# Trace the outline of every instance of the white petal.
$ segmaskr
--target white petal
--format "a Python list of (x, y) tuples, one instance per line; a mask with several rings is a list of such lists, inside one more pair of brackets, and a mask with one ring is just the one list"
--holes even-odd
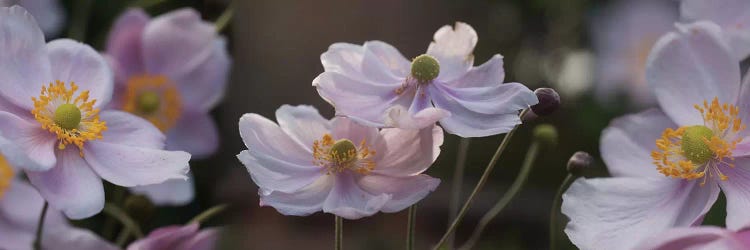
[(431, 127), (418, 130), (412, 130), (393, 128), (387, 128), (380, 131), (383, 139), (376, 149), (376, 169), (372, 172), (384, 175), (398, 177), (414, 176), (422, 173), (434, 163), (440, 153), (440, 147), (443, 143), (443, 130), (438, 126), (434, 125)]
[(454, 27), (446, 25), (442, 27), (434, 34), (433, 41), (428, 48), (427, 53), (437, 59), (440, 65), (440, 72), (437, 78), (439, 81), (448, 82), (456, 79), (466, 74), (473, 65), (474, 56), (473, 51), (478, 39), (477, 35), (473, 28), (466, 23), (456, 22)]
[(291, 193), (287, 193), (276, 191), (269, 191), (261, 189), (259, 192), (260, 196), (260, 206), (272, 206), (280, 213), (285, 215), (306, 216), (319, 211), (323, 210), (323, 204), (328, 196), (334, 184), (334, 175), (323, 175), (313, 183), (301, 189)]
[(276, 118), (280, 128), (302, 146), (307, 148), (312, 147), (314, 141), (322, 138), (325, 133), (330, 133), (331, 127), (330, 121), (322, 117), (317, 110), (312, 106), (302, 105), (298, 106), (282, 105), (276, 112)]
[(47, 170), (53, 167), (56, 162), (55, 149), (57, 145), (57, 137), (53, 134), (43, 129), (35, 122), (26, 120), (10, 113), (0, 111), (0, 149), (4, 157), (14, 166), (22, 169), (35, 170)]
[(651, 156), (652, 150), (656, 149), (656, 140), (660, 138), (663, 131), (667, 128), (677, 129), (677, 125), (668, 118), (661, 110), (655, 109), (650, 109), (640, 113), (628, 115), (613, 120), (607, 128), (602, 133), (600, 145), (600, 149), (603, 161), (605, 162), (611, 175), (617, 177), (647, 177), (664, 176), (658, 172)]
[(134, 193), (147, 196), (154, 204), (164, 206), (164, 205), (173, 206), (183, 206), (193, 201), (195, 194), (193, 177), (191, 175), (187, 180), (177, 179), (168, 180), (162, 183), (142, 186), (136, 186), (129, 189)]
[(735, 163), (736, 167), (732, 168), (724, 165), (720, 166), (720, 170), (729, 178), (724, 181), (718, 181), (721, 188), (727, 200), (727, 207), (726, 228), (733, 230), (738, 230), (750, 226), (750, 214), (747, 213), (747, 209), (750, 205), (750, 158), (744, 157), (740, 158), (736, 158)]
[(711, 21), (719, 25), (723, 30), (728, 42), (733, 50), (733, 56), (739, 61), (745, 59), (750, 53), (750, 2), (743, 0), (714, 0), (710, 1), (700, 0), (682, 0), (680, 3), (681, 18), (685, 21), (693, 21), (706, 20)]
[(378, 194), (371, 194), (364, 190), (357, 184), (353, 173), (347, 172), (340, 172), (335, 177), (335, 183), (329, 195), (326, 199), (323, 205), (323, 211), (327, 213), (331, 213), (349, 220), (354, 220), (373, 215), (385, 207), (387, 202), (390, 201), (393, 195), (384, 193)]
[(78, 93), (85, 91), (89, 91), (89, 100), (96, 100), (94, 107), (96, 108), (105, 106), (111, 100), (114, 86), (114, 77), (109, 65), (100, 54), (88, 45), (69, 39), (58, 39), (47, 44), (47, 50), (49, 54), (49, 59), (52, 66), (52, 77), (56, 80), (66, 83), (67, 88), (72, 81), (80, 87)]
[(425, 175), (419, 175), (404, 177), (394, 177), (375, 174), (371, 174), (362, 177), (357, 180), (357, 185), (367, 192), (373, 195), (380, 195), (385, 194), (390, 195), (391, 199), (381, 208), (381, 212), (392, 213), (398, 212), (420, 201), (437, 188), (441, 180)]
[(284, 160), (275, 158), (270, 155), (255, 152), (255, 151), (244, 150), (237, 156), (246, 168), (255, 184), (264, 190), (290, 193), (295, 192), (309, 185), (325, 175), (325, 169), (312, 165), (312, 158), (308, 165), (297, 165)]
[(130, 187), (138, 185), (147, 185), (160, 183), (172, 179), (187, 179), (186, 175), (189, 170), (188, 161), (191, 159), (188, 153), (180, 151), (169, 151), (149, 148), (95, 141), (89, 141), (84, 147), (84, 158), (96, 173), (104, 179), (116, 185)]

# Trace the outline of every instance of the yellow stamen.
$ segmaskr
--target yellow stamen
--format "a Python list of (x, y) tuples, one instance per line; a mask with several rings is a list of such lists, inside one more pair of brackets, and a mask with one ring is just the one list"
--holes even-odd
[[(65, 149), (67, 145), (72, 144), (79, 148), (81, 156), (83, 156), (83, 146), (86, 141), (98, 139), (102, 139), (102, 132), (107, 129), (105, 121), (99, 121), (99, 109), (94, 108), (96, 101), (95, 99), (89, 100), (89, 91), (84, 91), (78, 92), (78, 86), (71, 81), (69, 89), (62, 81), (57, 81), (43, 87), (38, 98), (32, 97), (34, 104), (34, 108), (31, 112), (42, 128), (56, 134), (59, 142), (58, 149)], [(68, 117), (59, 117), (63, 115)]]
[(330, 134), (325, 134), (321, 139), (313, 141), (313, 163), (323, 168), (328, 175), (333, 174), (340, 173), (346, 170), (351, 170), (360, 174), (366, 174), (375, 169), (375, 163), (372, 159), (376, 152), (368, 147), (366, 140), (362, 140), (357, 148), (352, 141), (345, 139), (334, 141)]
[(175, 125), (182, 112), (182, 105), (179, 91), (167, 77), (162, 75), (151, 75), (145, 74), (131, 77), (127, 83), (127, 88), (123, 97), (123, 110), (137, 115), (149, 121), (162, 131), (167, 131)]
[(14, 176), (14, 172), (13, 170), (7, 162), (4, 157), (0, 156), (0, 198), (2, 198), (5, 192), (9, 187), (12, 180)]

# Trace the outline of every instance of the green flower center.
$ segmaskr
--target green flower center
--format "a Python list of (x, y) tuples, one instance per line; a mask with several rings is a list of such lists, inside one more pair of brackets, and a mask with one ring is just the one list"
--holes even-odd
[(335, 142), (331, 147), (330, 151), (330, 155), (331, 159), (337, 163), (342, 164), (348, 163), (356, 159), (357, 151), (356, 147), (353, 142), (347, 139), (340, 139)]
[(152, 91), (147, 91), (138, 95), (137, 99), (138, 111), (144, 114), (150, 114), (158, 110), (161, 104), (161, 99), (159, 94)]
[(440, 70), (440, 66), (437, 60), (433, 57), (426, 54), (423, 54), (415, 58), (414, 58), (411, 64), (411, 75), (420, 82), (427, 82), (432, 80), (436, 78), (439, 74)]
[(60, 127), (67, 130), (76, 129), (80, 123), (81, 119), (81, 110), (74, 104), (67, 103), (61, 105), (56, 109), (54, 117), (54, 123)]
[(707, 143), (714, 136), (714, 132), (706, 126), (700, 125), (687, 127), (683, 135), (682, 134), (681, 148), (686, 158), (692, 162), (699, 165), (705, 163), (712, 158), (714, 153)]

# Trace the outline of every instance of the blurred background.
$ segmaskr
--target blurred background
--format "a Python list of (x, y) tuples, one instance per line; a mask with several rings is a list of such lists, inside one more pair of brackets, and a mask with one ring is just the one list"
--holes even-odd
[[(320, 213), (306, 217), (283, 216), (270, 207), (259, 207), (257, 189), (235, 155), (245, 148), (238, 134), (237, 121), (243, 113), (257, 113), (273, 119), (275, 110), (283, 104), (310, 104), (319, 109), (324, 116), (332, 117), (334, 109), (319, 97), (311, 82), (323, 69), (318, 58), (332, 43), (345, 42), (360, 44), (369, 40), (382, 40), (398, 48), (404, 56), (411, 58), (424, 53), (436, 29), (459, 21), (469, 23), (480, 37), (475, 52), (475, 64), (479, 65), (497, 53), (504, 55), (506, 82), (520, 82), (532, 88), (553, 87), (561, 94), (563, 107), (554, 115), (537, 119), (522, 126), (501, 158), (489, 182), (458, 229), (457, 245), (466, 240), (479, 219), (506, 191), (517, 175), (535, 125), (549, 123), (557, 127), (560, 136), (557, 147), (543, 150), (524, 189), (486, 230), (476, 249), (544, 249), (548, 247), (549, 212), (555, 192), (567, 174), (565, 167), (568, 158), (577, 150), (587, 151), (597, 158), (595, 166), (586, 172), (586, 176), (606, 176), (607, 172), (598, 155), (599, 135), (612, 118), (652, 106), (653, 102), (643, 80), (643, 64), (654, 41), (672, 26), (677, 14), (677, 4), (669, 0), (604, 1), (600, 0), (364, 0), (270, 1), (236, 0), (234, 18), (224, 33), (228, 38), (230, 53), (234, 61), (230, 84), (223, 103), (212, 112), (221, 129), (222, 141), (220, 151), (209, 159), (194, 162), (191, 166), (196, 178), (197, 198), (193, 203), (184, 207), (159, 208), (154, 220), (147, 221), (147, 227), (183, 223), (207, 208), (220, 203), (232, 203), (231, 212), (211, 221), (209, 225), (227, 225), (228, 233), (221, 249), (331, 249), (333, 241), (333, 215)], [(77, 15), (88, 15), (86, 42), (101, 50), (112, 22), (128, 6), (143, 6), (152, 16), (182, 7), (192, 7), (201, 12), (205, 20), (215, 21), (229, 4), (229, 0), (156, 0), (124, 1), (64, 0), (68, 21)], [(437, 190), (420, 203), (417, 221), (417, 249), (426, 249), (436, 243), (447, 228), (451, 181), (456, 161), (458, 136), (446, 135), (441, 156), (426, 173), (443, 180)], [(404, 211), (396, 214), (380, 214), (364, 219), (344, 222), (344, 249), (404, 249), (407, 215)], [(500, 142), (501, 136), (471, 139), (462, 198), (468, 195)], [(721, 225), (723, 202), (722, 197), (707, 218), (707, 223)], [(98, 230), (103, 216), (99, 215), (76, 224)], [(562, 249), (575, 249), (560, 231)], [(80, 9), (86, 1), (90, 3), (90, 9)]]

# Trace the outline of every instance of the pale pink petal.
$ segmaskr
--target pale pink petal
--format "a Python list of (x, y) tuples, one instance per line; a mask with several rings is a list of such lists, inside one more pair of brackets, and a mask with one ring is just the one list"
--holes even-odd
[(677, 125), (659, 109), (650, 109), (640, 113), (623, 116), (613, 120), (607, 128), (602, 131), (600, 146), (601, 155), (611, 175), (617, 177), (648, 177), (663, 176), (656, 168), (651, 157), (651, 152), (656, 149), (656, 140), (660, 138), (663, 131), (667, 128), (677, 129)]
[[(747, 71), (743, 77), (742, 83), (740, 89), (739, 95), (736, 104), (739, 109), (739, 119), (740, 117), (745, 124), (750, 120), (750, 71)], [(739, 132), (738, 136), (745, 137), (750, 136), (750, 130), (746, 129)], [(744, 140), (743, 142), (748, 142), (748, 140)]]
[(49, 59), (45, 43), (45, 39), (35, 20), (24, 8), (17, 6), (7, 8), (0, 8), (0, 33), (14, 35), (5, 35), (0, 38), (0, 48), (3, 52), (3, 58), (0, 62), (0, 96), (18, 106), (30, 110), (34, 108), (31, 98), (39, 96), (42, 86), (48, 84), (52, 79)]
[(181, 150), (190, 153), (194, 159), (199, 159), (208, 157), (215, 153), (219, 145), (219, 132), (215, 122), (209, 114), (198, 112), (191, 112), (187, 113), (183, 113), (174, 127), (167, 132), (166, 150)]
[(735, 160), (735, 167), (729, 167), (721, 164), (720, 169), (728, 178), (726, 181), (717, 181), (727, 199), (727, 208), (726, 227), (732, 230), (738, 230), (750, 226), (750, 214), (746, 211), (750, 204), (750, 158), (742, 157)]
[(150, 18), (142, 9), (132, 8), (120, 15), (114, 23), (110, 31), (106, 46), (106, 53), (111, 56), (114, 62), (114, 70), (117, 84), (125, 84), (131, 75), (144, 73), (145, 69), (143, 64), (142, 45), (142, 37), (143, 31)]
[[(61, 1), (57, 0), (16, 0), (15, 2), (24, 8), (33, 15), (46, 36), (51, 37), (57, 36), (64, 27), (66, 15), (65, 10), (61, 4)], [(2, 2), (0, 2), (0, 6), (2, 6)]]
[(313, 165), (312, 160), (312, 156), (310, 156), (310, 162), (305, 165), (299, 165), (284, 160), (284, 158), (274, 158), (273, 156), (248, 150), (244, 150), (237, 156), (246, 168), (255, 184), (261, 188), (270, 191), (279, 191), (289, 193), (295, 192), (311, 184), (325, 174), (325, 169)]
[(166, 205), (169, 206), (183, 206), (193, 201), (195, 194), (193, 177), (191, 176), (186, 180), (176, 179), (168, 180), (162, 183), (142, 186), (137, 186), (130, 188), (131, 192), (147, 196), (154, 204), (162, 206)]
[(45, 249), (68, 250), (118, 250), (119, 248), (115, 245), (100, 237), (91, 231), (77, 228), (71, 228), (60, 230), (50, 230), (46, 227), (45, 230), (49, 230), (49, 232), (45, 232), (42, 243), (42, 247)]
[(732, 239), (734, 233), (728, 230), (722, 228), (710, 226), (701, 226), (697, 227), (674, 228), (661, 233), (656, 234), (646, 239), (634, 249), (665, 250), (694, 249), (705, 249), (724, 250), (743, 249), (750, 246), (742, 246)]
[(698, 22), (693, 24), (676, 26), (678, 31), (669, 33), (661, 38), (653, 48), (647, 63), (647, 79), (653, 88), (661, 107), (668, 116), (679, 125), (690, 125), (703, 124), (703, 119), (693, 106), (696, 104), (702, 104), (704, 100), (710, 102), (717, 96), (720, 103), (735, 103), (740, 89), (740, 68), (736, 60), (732, 57), (726, 44), (721, 35), (721, 29), (713, 23), (705, 22)]
[(278, 191), (263, 190), (262, 186), (259, 191), (260, 199), (260, 206), (270, 206), (274, 208), (280, 213), (285, 215), (302, 216), (306, 216), (322, 210), (325, 202), (334, 185), (335, 176), (331, 175), (322, 175), (318, 180), (303, 188), (290, 193), (286, 193)]
[(680, 6), (681, 18), (685, 21), (693, 21), (706, 20), (711, 21), (717, 24), (722, 28), (725, 35), (730, 46), (733, 50), (733, 55), (738, 62), (744, 59), (750, 54), (750, 2), (742, 0), (682, 0)]
[(376, 167), (373, 173), (389, 176), (398, 177), (404, 177), (417, 175), (422, 173), (434, 163), (440, 153), (440, 147), (443, 143), (443, 130), (438, 126), (434, 125), (420, 130), (412, 130), (393, 128), (382, 129), (380, 133), (383, 137), (376, 149)]
[(198, 232), (186, 241), (184, 241), (175, 248), (175, 250), (214, 250), (221, 235), (219, 230), (215, 228), (210, 229), (204, 229)]
[(312, 154), (311, 145), (303, 148), (300, 144), (295, 141), (276, 124), (268, 119), (257, 114), (245, 114), (240, 118), (239, 125), (240, 134), (246, 147), (255, 153), (269, 156), (295, 165), (308, 166), (312, 164)]
[(311, 148), (314, 141), (319, 140), (327, 133), (330, 133), (331, 127), (331, 122), (320, 115), (317, 109), (313, 106), (301, 105), (298, 106), (282, 105), (275, 113), (276, 118), (281, 129), (304, 148)]
[(363, 44), (364, 53), (361, 67), (363, 75), (376, 82), (389, 83), (401, 81), (407, 77), (410, 73), (410, 62), (395, 48), (389, 44), (379, 41), (368, 41)]
[(424, 198), (430, 193), (435, 190), (440, 183), (440, 180), (426, 175), (419, 175), (400, 177), (394, 177), (376, 174), (371, 174), (360, 177), (357, 181), (357, 185), (365, 191), (372, 195), (390, 195), (390, 200), (379, 210), (388, 213), (393, 213), (398, 212), (415, 204)]
[[(0, 224), (10, 227), (14, 230), (18, 230), (26, 232), (30, 234), (35, 231), (39, 218), (40, 213), (45, 201), (36, 189), (29, 184), (17, 178), (11, 184), (0, 199)], [(68, 224), (66, 220), (59, 211), (53, 209), (49, 210), (45, 219), (45, 228), (52, 230), (68, 227)], [(0, 239), (0, 248), (2, 248), (2, 242)], [(0, 238), (3, 236), (0, 233)]]
[(107, 130), (103, 132), (102, 139), (97, 141), (139, 147), (143, 147), (155, 149), (160, 149), (164, 147), (164, 143), (165, 137), (160, 130), (148, 121), (137, 116), (126, 112), (114, 110), (108, 110), (100, 113), (100, 119), (105, 122), (107, 126)]
[(199, 226), (198, 222), (183, 226), (171, 226), (163, 227), (153, 231), (145, 237), (130, 244), (127, 248), (127, 250), (150, 250), (173, 249), (183, 242), (190, 239), (192, 237), (198, 232)]
[(323, 205), (323, 211), (327, 213), (331, 213), (346, 219), (353, 220), (358, 219), (372, 215), (383, 209), (387, 202), (390, 201), (393, 195), (384, 193), (378, 194), (372, 194), (362, 189), (357, 183), (355, 179), (354, 173), (346, 172), (341, 172), (336, 175), (333, 187)]
[(364, 141), (365, 143), (370, 145), (380, 143), (381, 137), (377, 128), (370, 127), (362, 125), (350, 119), (343, 117), (337, 117), (332, 120), (332, 127), (331, 134), (334, 140), (343, 139), (347, 139), (351, 141), (356, 145), (358, 145)]
[(3, 155), (12, 165), (22, 169), (34, 170), (38, 171), (47, 170), (53, 167), (56, 162), (55, 149), (57, 146), (57, 139), (55, 135), (41, 128), (39, 124), (34, 121), (29, 121), (9, 113), (0, 111), (0, 149)]
[(114, 81), (113, 74), (109, 65), (99, 53), (89, 46), (79, 42), (69, 39), (58, 39), (47, 44), (47, 49), (52, 67), (52, 77), (67, 84), (72, 82), (78, 85), (79, 89), (78, 93), (88, 90), (90, 99), (96, 100), (94, 107), (96, 108), (105, 106), (111, 100), (114, 86)]
[(477, 34), (471, 26), (465, 23), (460, 22), (456, 22), (454, 27), (448, 25), (441, 27), (433, 36), (434, 41), (428, 46), (427, 54), (436, 58), (440, 65), (440, 72), (437, 80), (444, 82), (448, 82), (456, 79), (467, 73), (473, 65), (474, 60), (473, 51), (478, 39)]
[(95, 141), (90, 141), (85, 144), (83, 151), (85, 160), (97, 174), (106, 180), (116, 185), (130, 187), (140, 185), (147, 185), (161, 183), (168, 180), (175, 179), (187, 179), (186, 175), (189, 170), (189, 166), (190, 154), (180, 151), (170, 151), (105, 142)]
[(70, 219), (81, 219), (93, 216), (102, 210), (105, 202), (103, 185), (100, 177), (92, 171), (88, 163), (81, 157), (78, 149), (74, 147), (68, 147), (64, 150), (58, 150), (56, 153), (58, 160), (55, 167), (47, 171), (38, 172), (32, 171), (26, 171), (27, 176), (40, 193), (49, 203), (51, 208), (63, 211)]
[(493, 86), (497, 84), (501, 84), (504, 82), (505, 74), (503, 66), (503, 56), (496, 54), (486, 62), (479, 66), (471, 68), (466, 74), (459, 78), (446, 83), (447, 86), (459, 88)]
[(582, 249), (631, 249), (642, 240), (673, 227), (684, 227), (691, 226), (702, 218), (718, 197), (719, 189), (715, 182), (710, 181), (704, 186), (700, 186), (698, 181), (675, 180), (664, 177), (645, 178), (641, 177), (611, 177), (613, 178), (577, 179), (563, 195), (562, 213), (571, 219), (565, 230), (572, 243)]
[(364, 56), (364, 50), (363, 46), (346, 43), (335, 43), (330, 45), (327, 51), (321, 54), (321, 62), (326, 72), (335, 72), (352, 77), (365, 78), (361, 73), (361, 67)]
[(211, 54), (202, 61), (192, 65), (185, 65), (192, 67), (181, 71), (180, 74), (171, 75), (172, 79), (176, 84), (180, 91), (182, 100), (187, 109), (197, 110), (207, 112), (214, 108), (217, 105), (224, 95), (228, 81), (231, 62), (227, 49), (227, 43), (225, 37), (216, 37), (213, 44)]
[(421, 129), (433, 125), (438, 121), (444, 118), (451, 116), (451, 113), (442, 109), (431, 107), (423, 109), (415, 113), (412, 113), (404, 107), (399, 105), (396, 105), (386, 110), (387, 115), (384, 124), (387, 127), (392, 127), (406, 129)]
[[(440, 83), (436, 83), (435, 88), (440, 90), (440, 93), (453, 100), (463, 107), (477, 113), (486, 114), (500, 114), (515, 113), (538, 103), (539, 102), (535, 94), (527, 87), (519, 83), (490, 83), (483, 86), (459, 88), (453, 87)], [(459, 117), (462, 114), (454, 114)]]

